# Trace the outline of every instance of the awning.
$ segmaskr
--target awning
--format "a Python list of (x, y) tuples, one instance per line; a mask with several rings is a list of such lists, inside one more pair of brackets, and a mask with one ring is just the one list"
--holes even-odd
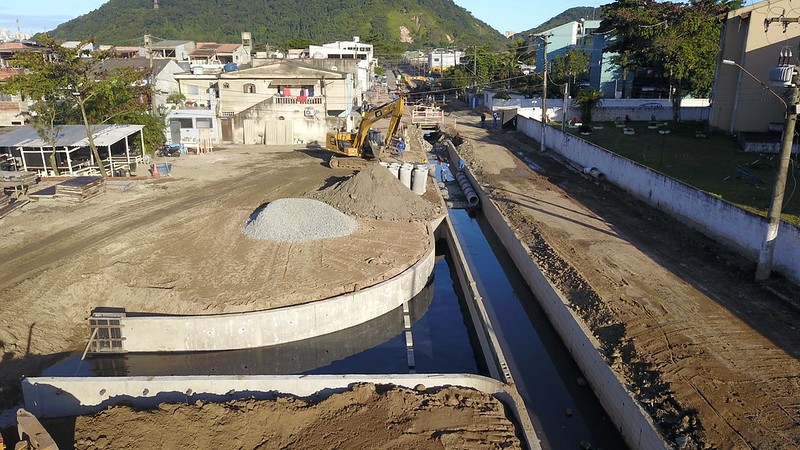
[[(50, 147), (50, 143), (43, 140), (32, 126), (28, 125), (16, 129), (0, 136), (0, 147), (25, 147), (29, 148)], [(143, 129), (143, 125), (92, 125), (95, 145), (103, 147), (112, 145)], [(61, 129), (55, 147), (85, 147), (89, 145), (84, 125), (60, 125)]]

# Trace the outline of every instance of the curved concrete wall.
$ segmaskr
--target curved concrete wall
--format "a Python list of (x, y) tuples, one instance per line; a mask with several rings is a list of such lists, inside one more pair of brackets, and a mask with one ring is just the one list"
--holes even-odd
[[(482, 211), (484, 215), (547, 315), (549, 320), (556, 330), (585, 376), (604, 408), (618, 428), (626, 442), (631, 448), (646, 449), (669, 449), (649, 417), (602, 357), (598, 349), (599, 345), (591, 333), (569, 307), (569, 303), (534, 263), (528, 249), (511, 228), (495, 205), (482, 189), (480, 185), (469, 170), (465, 169), (466, 174), (476, 189), (480, 198)], [(460, 158), (455, 149), (448, 140), (449, 158), (456, 161)]]
[(201, 316), (169, 316), (123, 317), (122, 324), (125, 350), (129, 352), (176, 352), (213, 351), (252, 348), (297, 341), (345, 329), (378, 317), (398, 307), (421, 291), (426, 285), (433, 271), (435, 256), (432, 233), (429, 228), (430, 249), (419, 261), (396, 277), (360, 291), (336, 297), (295, 306), (255, 312)]

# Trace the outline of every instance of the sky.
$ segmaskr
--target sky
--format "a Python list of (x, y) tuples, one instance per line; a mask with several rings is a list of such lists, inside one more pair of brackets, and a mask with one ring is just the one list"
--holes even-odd
[[(569, 8), (579, 6), (599, 6), (612, 0), (453, 0), (456, 4), (470, 11), (476, 18), (485, 22), (503, 34), (507, 29), (519, 32), (533, 28)], [(59, 24), (91, 11), (102, 5), (107, 0), (0, 0), (0, 28), (16, 31), (18, 18), (20, 30), (24, 33), (31, 34), (51, 30)]]

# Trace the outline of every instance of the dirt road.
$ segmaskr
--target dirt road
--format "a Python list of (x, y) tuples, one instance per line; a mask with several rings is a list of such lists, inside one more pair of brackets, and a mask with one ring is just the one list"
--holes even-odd
[(460, 113), (457, 133), (467, 140), (458, 149), (487, 192), (531, 250), (532, 258), (546, 271), (601, 342), (606, 360), (628, 383), (640, 402), (672, 442), (683, 448), (798, 448), (800, 437), (800, 312), (783, 299), (800, 299), (798, 287), (777, 278), (764, 285), (752, 282), (755, 265), (609, 185), (598, 185), (539, 151), (539, 144), (520, 134), (481, 129), (476, 114)]

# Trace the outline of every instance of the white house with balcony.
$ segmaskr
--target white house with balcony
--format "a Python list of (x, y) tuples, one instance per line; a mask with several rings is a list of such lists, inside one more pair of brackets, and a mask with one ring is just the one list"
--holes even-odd
[(236, 143), (282, 145), (323, 141), (328, 130), (344, 126), (353, 113), (357, 100), (354, 95), (354, 79), (350, 73), (307, 65), (291, 60), (283, 60), (257, 67), (220, 74), (218, 83), (219, 91), (219, 103), (218, 108), (223, 141)]

